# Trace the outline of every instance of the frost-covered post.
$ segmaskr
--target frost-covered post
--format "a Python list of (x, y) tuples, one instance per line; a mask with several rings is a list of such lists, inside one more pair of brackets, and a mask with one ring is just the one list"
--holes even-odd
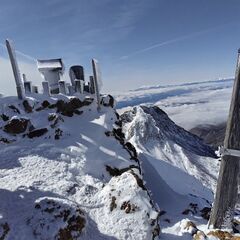
[(68, 86), (68, 89), (69, 95), (73, 95), (74, 94), (74, 90), (73, 86)]
[(32, 84), (31, 81), (27, 81), (26, 74), (22, 74), (23, 83), (24, 85), (25, 93), (27, 94), (31, 93), (32, 88)]
[(32, 92), (34, 93), (38, 93), (38, 86), (34, 86), (36, 85), (32, 86)]
[(100, 111), (101, 108), (100, 103), (100, 88), (101, 78), (99, 69), (98, 62), (96, 59), (92, 59), (93, 76), (94, 82), (95, 91), (96, 97), (97, 98), (98, 110)]
[(66, 84), (64, 80), (60, 80), (59, 83), (59, 89), (60, 93), (66, 95)]
[(6, 41), (6, 45), (8, 52), (10, 60), (11, 63), (14, 76), (16, 85), (17, 93), (19, 99), (23, 99), (25, 98), (25, 94), (24, 90), (23, 83), (20, 72), (17, 61), (16, 56), (15, 50), (11, 41), (7, 39)]
[(94, 80), (93, 76), (91, 76), (89, 77), (90, 89), (90, 93), (93, 94), (95, 93)]
[(83, 83), (82, 85), (81, 80), (76, 79), (75, 81), (74, 79), (75, 92), (78, 93), (83, 93)]
[(31, 93), (32, 88), (32, 84), (31, 81), (26, 81), (24, 82), (24, 86), (25, 92), (26, 94)]
[(240, 49), (238, 55), (237, 65), (235, 77), (229, 114), (226, 131), (225, 135), (223, 152), (222, 157), (220, 170), (218, 179), (215, 200), (213, 206), (209, 223), (210, 227), (217, 228), (231, 228), (231, 223), (233, 216), (235, 206), (237, 201), (238, 189), (238, 177), (239, 173), (240, 149), (240, 63), (239, 65), (240, 57)]
[(50, 91), (49, 82), (47, 81), (43, 81), (42, 84), (43, 90), (43, 94), (48, 95), (46, 96), (50, 96)]

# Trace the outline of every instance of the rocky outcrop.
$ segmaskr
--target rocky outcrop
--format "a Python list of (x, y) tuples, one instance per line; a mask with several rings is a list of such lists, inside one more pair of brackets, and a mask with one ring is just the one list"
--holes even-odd
[(58, 100), (56, 104), (57, 112), (60, 113), (65, 116), (72, 117), (74, 114), (75, 113), (79, 115), (79, 111), (76, 111), (80, 108), (84, 106), (87, 106), (91, 104), (93, 100), (92, 98), (85, 98), (84, 101), (79, 100), (81, 99), (75, 98), (71, 98), (69, 102), (66, 102), (62, 100)]
[(220, 146), (223, 146), (223, 143), (225, 135), (226, 127), (226, 123), (220, 123), (222, 124), (212, 125), (207, 124), (205, 125), (200, 125), (195, 127), (190, 130), (190, 132), (201, 138), (204, 142), (205, 143), (210, 145), (217, 149), (219, 145)]
[(32, 138), (39, 137), (47, 133), (48, 131), (48, 129), (46, 128), (42, 128), (40, 129), (36, 129), (32, 131), (31, 131), (26, 135), (30, 138)]
[(106, 95), (108, 96), (103, 96), (101, 100), (101, 104), (106, 107), (112, 107), (113, 108), (115, 104), (114, 98), (110, 95)]
[(29, 119), (14, 117), (15, 118), (11, 118), (4, 127), (4, 131), (10, 134), (18, 134), (23, 133), (27, 130), (28, 124), (29, 126), (30, 121)]
[(4, 240), (7, 239), (7, 236), (10, 230), (10, 228), (7, 222), (6, 222), (2, 224), (0, 224), (0, 240)]
[(26, 113), (31, 113), (32, 112), (32, 108), (28, 101), (26, 100), (23, 101), (23, 106)]

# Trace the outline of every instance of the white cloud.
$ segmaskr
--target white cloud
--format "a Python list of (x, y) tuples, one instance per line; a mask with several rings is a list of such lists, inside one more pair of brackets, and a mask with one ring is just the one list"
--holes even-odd
[(232, 79), (228, 79), (224, 80), (203, 82), (169, 86), (160, 86), (144, 87), (131, 91), (123, 93), (115, 93), (115, 96), (118, 102), (117, 106), (120, 113), (128, 109), (132, 106), (143, 104), (157, 105), (158, 106), (168, 113), (169, 116), (179, 125), (187, 129), (190, 129), (201, 124), (219, 124), (227, 120), (228, 115), (233, 83)]

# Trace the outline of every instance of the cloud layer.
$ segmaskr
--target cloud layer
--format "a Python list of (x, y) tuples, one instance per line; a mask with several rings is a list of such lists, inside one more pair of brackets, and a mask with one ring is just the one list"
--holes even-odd
[(144, 104), (157, 105), (169, 114), (170, 117), (179, 125), (187, 129), (190, 129), (198, 125), (207, 124), (218, 124), (226, 121), (228, 114), (232, 90), (233, 79), (226, 79), (222, 80), (194, 83), (189, 83), (180, 85), (144, 87), (124, 93), (115, 93), (115, 96), (118, 102), (117, 107), (120, 113), (128, 109), (133, 106)]

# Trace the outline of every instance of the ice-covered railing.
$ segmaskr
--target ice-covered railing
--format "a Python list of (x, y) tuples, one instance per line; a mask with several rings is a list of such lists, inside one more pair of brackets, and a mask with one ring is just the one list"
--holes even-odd
[[(40, 93), (40, 92), (49, 96), (55, 94), (73, 95), (74, 94), (95, 94), (98, 105), (98, 108), (100, 108), (100, 92), (102, 84), (100, 70), (99, 65), (97, 60), (92, 59), (92, 63), (93, 75), (89, 77), (89, 81), (85, 81), (84, 69), (81, 65), (77, 65), (70, 67), (69, 72), (70, 82), (65, 81), (62, 77), (64, 73), (65, 69), (64, 63), (61, 58), (57, 59), (50, 59), (38, 60), (21, 52), (15, 50), (12, 41), (6, 39), (6, 45), (9, 57), (11, 64), (16, 86), (18, 98), (23, 99), (28, 95), (32, 93)], [(18, 62), (19, 55), (24, 58), (31, 62), (35, 66), (37, 62), (36, 74), (38, 68), (39, 73), (40, 72), (44, 80), (41, 80), (42, 84), (41, 90), (31, 79), (28, 79), (28, 74), (22, 66)], [(37, 79), (39, 83), (40, 74), (38, 73)], [(1, 48), (5, 45), (1, 44)]]

